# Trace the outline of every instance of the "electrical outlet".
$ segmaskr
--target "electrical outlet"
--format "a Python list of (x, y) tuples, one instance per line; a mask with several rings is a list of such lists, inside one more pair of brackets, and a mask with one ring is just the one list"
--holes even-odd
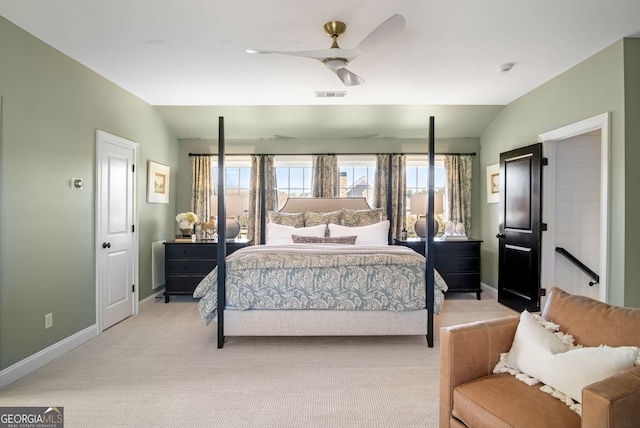
[(53, 325), (53, 314), (51, 313), (49, 313), (45, 315), (45, 329), (51, 328)]

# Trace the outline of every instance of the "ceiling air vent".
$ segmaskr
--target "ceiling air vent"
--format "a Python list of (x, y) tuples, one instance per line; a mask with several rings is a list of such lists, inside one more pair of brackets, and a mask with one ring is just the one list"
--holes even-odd
[(341, 98), (345, 97), (347, 92), (345, 91), (316, 91), (315, 94), (317, 98)]

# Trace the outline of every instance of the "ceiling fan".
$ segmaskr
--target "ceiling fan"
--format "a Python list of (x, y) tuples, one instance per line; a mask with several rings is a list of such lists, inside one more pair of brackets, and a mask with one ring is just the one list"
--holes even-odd
[(333, 44), (329, 49), (325, 49), (298, 51), (279, 51), (257, 50), (247, 50), (246, 53), (259, 54), (277, 54), (304, 57), (315, 59), (323, 63), (325, 67), (334, 72), (346, 86), (359, 85), (365, 83), (364, 80), (352, 72), (345, 68), (348, 64), (359, 56), (375, 48), (396, 37), (403, 31), (405, 24), (405, 18), (401, 15), (395, 14), (383, 22), (376, 28), (355, 47), (350, 49), (344, 49), (339, 47), (337, 40), (346, 30), (346, 24), (339, 21), (335, 21), (327, 22), (324, 26), (324, 30), (327, 35), (333, 39)]

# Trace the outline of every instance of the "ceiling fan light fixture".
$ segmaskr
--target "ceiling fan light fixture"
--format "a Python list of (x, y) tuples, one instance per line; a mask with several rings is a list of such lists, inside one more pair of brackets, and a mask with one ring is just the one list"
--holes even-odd
[(325, 67), (331, 70), (337, 70), (345, 67), (348, 65), (348, 61), (342, 58), (328, 58), (322, 61)]

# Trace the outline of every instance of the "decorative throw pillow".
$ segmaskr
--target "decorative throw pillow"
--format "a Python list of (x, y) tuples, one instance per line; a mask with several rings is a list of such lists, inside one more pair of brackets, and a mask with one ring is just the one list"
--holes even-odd
[(356, 240), (357, 236), (326, 237), (318, 237), (306, 236), (292, 235), (292, 239), (294, 243), (302, 243), (300, 244), (309, 243), (322, 243), (343, 244), (347, 244), (354, 245)]
[[(614, 375), (626, 369), (632, 368), (638, 356), (638, 348), (629, 346), (611, 347), (604, 345), (597, 347), (584, 347), (573, 344), (573, 338), (560, 332), (557, 325), (549, 323), (525, 310), (521, 315), (512, 346), (508, 354), (501, 355), (501, 360), (494, 370), (495, 373), (508, 372), (515, 375), (520, 380), (531, 385), (541, 382), (545, 384), (541, 389), (566, 403), (577, 413), (581, 413), (581, 407), (572, 402), (581, 403), (581, 394), (584, 387)], [(546, 323), (546, 327), (541, 323)]]
[(313, 226), (321, 224), (327, 224), (331, 223), (336, 224), (341, 224), (342, 211), (338, 211), (330, 212), (310, 212), (308, 211), (304, 213), (304, 223), (305, 227)]
[(377, 208), (373, 209), (359, 210), (342, 209), (344, 224), (344, 226), (351, 227), (364, 226), (374, 224), (380, 222), (382, 218), (384, 211), (382, 208)]
[(292, 226), (276, 224), (277, 223), (269, 223), (267, 226), (268, 235), (266, 245), (281, 244), (293, 244), (292, 235), (306, 236), (325, 237), (326, 225), (321, 225), (310, 227), (303, 227), (297, 228)]
[(329, 224), (329, 237), (351, 236), (356, 235), (357, 237), (354, 245), (388, 245), (389, 219), (375, 224), (359, 227), (350, 227), (333, 224)]
[(282, 225), (286, 225), (296, 227), (304, 227), (304, 213), (284, 213), (273, 211), (269, 211), (268, 214), (269, 222)]

